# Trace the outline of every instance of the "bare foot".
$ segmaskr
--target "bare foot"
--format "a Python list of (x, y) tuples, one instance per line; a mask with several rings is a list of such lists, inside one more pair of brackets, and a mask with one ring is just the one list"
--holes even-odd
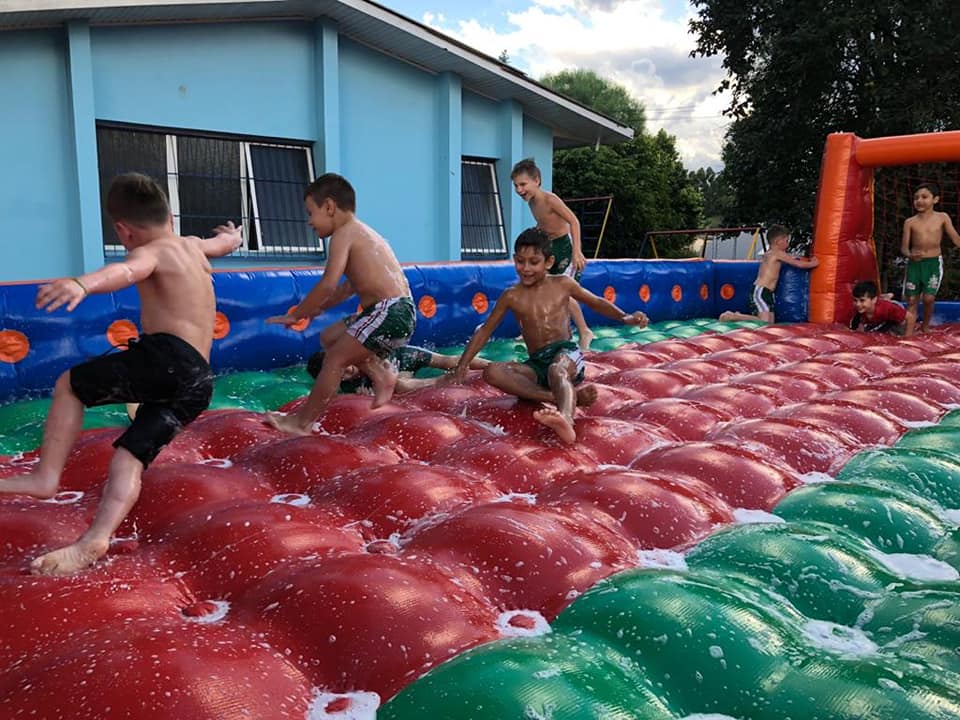
[(304, 428), (297, 420), (296, 415), (288, 415), (277, 412), (267, 412), (265, 415), (265, 422), (275, 428), (286, 433), (298, 436), (306, 436), (312, 434), (312, 427)]
[(587, 327), (583, 332), (578, 332), (579, 337), (578, 344), (581, 351), (585, 352), (589, 350), (592, 342), (595, 338), (595, 334)]
[(736, 313), (729, 311), (725, 311), (721, 313), (718, 319), (723, 322), (734, 321)]
[(59, 485), (59, 479), (55, 477), (51, 478), (34, 473), (26, 475), (0, 480), (0, 494), (15, 494), (26, 495), (41, 499), (48, 499), (56, 495)]
[(45, 554), (33, 560), (30, 566), (31, 573), (37, 575), (60, 576), (73, 574), (91, 565), (106, 553), (108, 546), (107, 542), (79, 542)]
[(567, 444), (573, 444), (576, 440), (576, 434), (573, 420), (564, 416), (557, 410), (553, 408), (544, 408), (533, 412), (533, 417), (539, 422), (554, 431), (561, 440)]
[(398, 378), (398, 373), (392, 366), (385, 362), (371, 361), (364, 367), (373, 385), (374, 398), (370, 408), (375, 409), (386, 404), (392, 399)]
[(598, 398), (598, 392), (595, 385), (588, 385), (578, 389), (576, 394), (577, 406), (586, 407), (592, 404)]

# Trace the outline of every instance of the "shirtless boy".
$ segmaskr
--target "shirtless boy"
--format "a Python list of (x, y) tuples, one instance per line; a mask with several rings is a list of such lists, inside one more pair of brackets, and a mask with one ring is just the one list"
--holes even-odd
[(778, 282), (782, 263), (804, 269), (811, 269), (818, 266), (819, 261), (816, 257), (802, 258), (787, 253), (790, 237), (787, 229), (779, 225), (771, 225), (766, 235), (771, 248), (763, 256), (750, 296), (750, 314), (728, 311), (721, 314), (719, 320), (724, 321), (753, 320), (759, 319), (769, 323), (774, 323), (775, 292)]
[(909, 258), (902, 292), (908, 303), (905, 336), (913, 335), (918, 317), (919, 301), (922, 296), (924, 310), (921, 332), (928, 331), (932, 319), (936, 295), (940, 287), (943, 275), (943, 259), (941, 253), (941, 244), (944, 232), (956, 246), (960, 246), (960, 237), (947, 213), (934, 210), (935, 205), (939, 202), (939, 189), (933, 183), (923, 183), (916, 188), (913, 198), (915, 214), (904, 222), (902, 237), (901, 253)]
[(103, 493), (91, 526), (75, 543), (35, 558), (30, 567), (34, 574), (63, 575), (74, 573), (94, 563), (107, 552), (110, 538), (135, 504), (140, 492), (142, 472), (173, 437), (208, 406), (213, 388), (209, 358), (214, 328), (215, 300), (208, 257), (222, 256), (241, 246), (241, 231), (231, 223), (218, 227), (214, 238), (181, 237), (174, 234), (171, 214), (163, 191), (151, 178), (136, 173), (116, 177), (109, 190), (106, 203), (118, 237), (128, 253), (123, 261), (80, 276), (56, 280), (39, 288), (35, 305), (50, 312), (64, 306), (70, 312), (91, 293), (109, 293), (136, 284), (140, 298), (142, 336), (130, 342), (126, 351), (103, 355), (64, 372), (57, 380), (45, 429), (38, 466), (32, 474), (0, 481), (0, 491), (49, 498), (56, 494), (65, 463), (82, 426), (84, 407), (127, 402), (142, 403), (132, 424), (113, 443), (115, 448)]
[[(581, 247), (581, 230), (578, 218), (558, 196), (541, 188), (541, 173), (533, 159), (526, 159), (517, 163), (513, 168), (511, 176), (517, 194), (527, 202), (539, 228), (551, 238), (554, 261), (548, 272), (552, 275), (567, 275), (579, 282), (586, 263)], [(588, 351), (595, 334), (589, 329), (580, 306), (573, 302), (570, 310), (578, 335), (579, 346), (582, 351)]]
[[(397, 349), (389, 356), (388, 360), (398, 373), (395, 394), (401, 394), (444, 383), (447, 376), (424, 378), (414, 377), (417, 371), (424, 368), (451, 370), (455, 368), (461, 356), (438, 353), (417, 346), (407, 345)], [(339, 389), (340, 393), (368, 393), (373, 391), (370, 380), (358, 367), (351, 365), (344, 369)], [(321, 350), (310, 357), (307, 363), (307, 372), (316, 379), (324, 364), (325, 352)], [(470, 362), (470, 369), (483, 369), (491, 363), (487, 360), (477, 357)]]
[(495, 387), (522, 398), (555, 404), (556, 408), (544, 408), (534, 412), (534, 417), (554, 432), (565, 444), (576, 441), (574, 414), (578, 399), (575, 385), (582, 381), (584, 373), (583, 355), (577, 344), (571, 341), (570, 324), (571, 300), (585, 304), (598, 313), (629, 325), (645, 327), (648, 321), (643, 312), (628, 313), (583, 288), (570, 276), (548, 274), (554, 260), (551, 241), (547, 233), (538, 228), (530, 228), (521, 233), (515, 243), (514, 261), (519, 281), (500, 296), (487, 320), (476, 330), (453, 372), (455, 381), (462, 381), (472, 360), (483, 347), (508, 311), (512, 311), (519, 322), (529, 356), (527, 362), (494, 362), (484, 370), (484, 378)]
[(408, 283), (399, 262), (385, 239), (355, 217), (356, 199), (354, 188), (340, 175), (329, 173), (316, 179), (305, 191), (305, 202), (310, 224), (320, 238), (330, 236), (327, 262), (321, 279), (299, 304), (286, 315), (268, 318), (266, 322), (289, 325), (315, 316), (355, 295), (359, 297), (361, 311), (327, 327), (320, 336), (325, 351), (324, 362), (306, 402), (293, 414), (269, 412), (266, 419), (274, 427), (294, 435), (308, 435), (329, 401), (337, 393), (345, 368), (354, 365), (372, 380), (375, 408), (391, 400), (397, 381), (397, 372), (386, 359), (396, 349), (407, 344), (415, 329), (415, 310)]

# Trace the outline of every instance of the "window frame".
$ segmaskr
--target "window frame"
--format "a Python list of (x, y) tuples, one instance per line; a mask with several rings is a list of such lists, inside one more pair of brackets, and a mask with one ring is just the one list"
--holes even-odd
[[(465, 165), (484, 167), (488, 169), (492, 192), (488, 194), (493, 197), (496, 214), (496, 224), (477, 227), (495, 227), (499, 230), (500, 244), (500, 249), (488, 248), (480, 248), (476, 249), (464, 247), (463, 218), (461, 212), (461, 232), (460, 253), (462, 259), (465, 255), (472, 259), (501, 259), (509, 256), (505, 224), (502, 205), (502, 198), (496, 172), (496, 159), (471, 156), (462, 156), (461, 161), (461, 174)], [(463, 193), (461, 189), (461, 203), (463, 203)]]
[[(163, 136), (165, 144), (166, 180), (165, 187), (173, 220), (174, 233), (181, 234), (181, 207), (179, 191), (180, 172), (177, 140), (181, 137), (206, 138), (236, 142), (240, 189), (240, 205), (238, 209), (243, 231), (243, 242), (238, 249), (251, 259), (268, 259), (273, 260), (301, 256), (326, 260), (327, 251), (326, 238), (318, 238), (318, 245), (314, 247), (306, 245), (287, 246), (264, 243), (257, 194), (257, 184), (259, 180), (255, 174), (250, 150), (252, 146), (304, 151), (308, 176), (307, 184), (313, 181), (316, 177), (311, 143), (269, 138), (255, 138), (231, 135), (227, 133), (213, 133), (104, 122), (97, 122), (97, 128), (140, 134), (153, 134)], [(106, 257), (120, 256), (128, 251), (120, 244), (108, 244), (105, 237), (101, 246)], [(251, 229), (256, 230), (257, 248), (250, 247), (252, 236)]]

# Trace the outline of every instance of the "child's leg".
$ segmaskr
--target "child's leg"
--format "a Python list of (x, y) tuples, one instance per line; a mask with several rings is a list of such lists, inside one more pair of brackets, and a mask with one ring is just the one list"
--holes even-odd
[(83, 405), (73, 392), (70, 382), (70, 372), (66, 371), (58, 378), (45, 426), (39, 461), (35, 470), (30, 474), (0, 481), (0, 493), (23, 494), (41, 498), (48, 498), (54, 496), (59, 486), (60, 477), (70, 452), (82, 428), (83, 414)]
[(319, 339), (321, 347), (325, 349), (330, 347), (346, 332), (347, 326), (343, 320), (339, 320), (326, 327), (321, 333)]
[(566, 356), (560, 356), (549, 366), (548, 377), (556, 408), (545, 408), (534, 412), (535, 419), (553, 430), (562, 441), (568, 444), (575, 442), (576, 436), (574, 421), (574, 416), (576, 404), (576, 395), (572, 380), (577, 372), (576, 365)]
[(759, 316), (737, 312), (738, 311), (725, 311), (719, 316), (719, 320), (723, 322), (745, 321), (752, 320), (757, 320), (761, 319)]
[(935, 296), (931, 295), (923, 295), (923, 312), (924, 310), (921, 332), (925, 332), (929, 331), (930, 325), (933, 317), (935, 300)]
[(140, 492), (143, 463), (123, 447), (118, 447), (111, 461), (108, 478), (93, 522), (88, 530), (74, 543), (36, 558), (31, 564), (31, 570), (34, 574), (53, 575), (65, 575), (74, 573), (92, 564), (107, 552), (110, 539), (135, 504)]
[(326, 352), (324, 362), (305, 403), (295, 413), (288, 415), (268, 411), (266, 418), (269, 423), (278, 429), (296, 435), (310, 435), (313, 424), (322, 413), (330, 399), (336, 394), (340, 384), (344, 367), (351, 365), (363, 365), (373, 354), (354, 338), (344, 332)]
[(908, 306), (907, 304), (905, 337), (911, 337), (914, 333), (918, 315), (919, 303), (919, 296), (914, 295), (907, 298)]
[(369, 357), (360, 369), (370, 378), (373, 386), (374, 398), (370, 408), (374, 409), (383, 405), (390, 401), (396, 388), (398, 373), (389, 361), (369, 353)]
[[(553, 392), (539, 385), (536, 380), (536, 375), (531, 368), (521, 363), (507, 362), (494, 362), (484, 369), (483, 379), (489, 384), (508, 394), (529, 400), (553, 403), (555, 399)], [(578, 406), (588, 406), (596, 400), (598, 394), (596, 388), (592, 385), (585, 385), (576, 390), (576, 401)]]
[(585, 352), (590, 349), (590, 346), (595, 336), (587, 324), (582, 310), (578, 302), (572, 299), (570, 301), (570, 313), (578, 333), (578, 344), (581, 350)]

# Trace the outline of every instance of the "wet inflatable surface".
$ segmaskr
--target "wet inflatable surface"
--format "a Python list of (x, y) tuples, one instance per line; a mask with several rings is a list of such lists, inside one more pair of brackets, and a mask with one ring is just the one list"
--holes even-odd
[[(0, 716), (56, 718), (610, 718), (954, 718), (960, 716), (960, 533), (960, 417), (949, 412), (960, 404), (960, 332), (949, 328), (916, 339), (898, 340), (812, 325), (761, 327), (689, 321), (661, 323), (645, 331), (601, 329), (586, 371), (600, 398), (580, 413), (578, 445), (561, 448), (531, 416), (536, 406), (502, 395), (475, 378), (463, 386), (424, 389), (371, 412), (369, 396), (339, 396), (309, 438), (284, 437), (261, 422), (261, 410), (294, 405), (310, 386), (302, 367), (219, 377), (213, 407), (183, 432), (144, 475), (143, 492), (104, 562), (72, 579), (35, 578), (25, 573), (28, 558), (77, 537), (93, 515), (123, 410), (88, 412), (88, 427), (67, 466), (62, 492), (50, 502), (0, 497)], [(0, 408), (0, 475), (15, 475), (34, 463), (47, 401), (37, 400)], [(495, 360), (516, 356), (517, 343), (498, 340), (486, 353)]]

